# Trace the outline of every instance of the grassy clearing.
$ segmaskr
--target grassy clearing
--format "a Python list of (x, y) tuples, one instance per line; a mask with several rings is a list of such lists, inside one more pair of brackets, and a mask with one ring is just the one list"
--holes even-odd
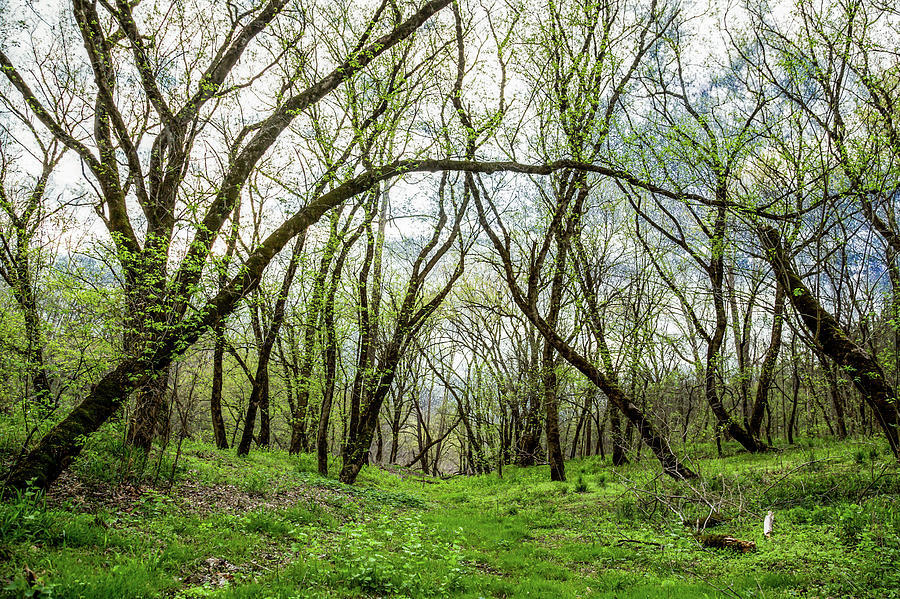
[[(311, 456), (294, 457), (280, 451), (256, 452), (244, 460), (202, 444), (184, 443), (178, 464), (127, 457), (112, 433), (96, 440), (48, 498), (29, 493), (0, 503), (0, 579), (4, 597), (115, 598), (161, 597), (274, 598), (309, 597), (719, 597), (900, 597), (900, 480), (885, 448), (875, 444), (817, 442), (760, 456), (742, 454), (695, 460), (704, 482), (688, 485), (661, 478), (650, 461), (615, 469), (595, 457), (567, 463), (568, 483), (550, 483), (547, 468), (505, 468), (503, 479), (493, 475), (435, 480), (367, 468), (354, 488), (317, 476)], [(758, 543), (750, 554), (703, 548), (682, 520), (708, 519), (711, 514), (725, 522), (711, 530)], [(775, 535), (763, 539), (762, 519), (769, 508), (776, 513)]]

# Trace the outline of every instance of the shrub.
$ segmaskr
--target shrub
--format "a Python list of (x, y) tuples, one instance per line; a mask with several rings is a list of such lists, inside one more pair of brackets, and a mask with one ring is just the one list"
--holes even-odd
[(588, 487), (582, 475), (579, 476), (576, 483), (574, 488), (575, 492), (580, 493), (584, 493), (588, 491)]

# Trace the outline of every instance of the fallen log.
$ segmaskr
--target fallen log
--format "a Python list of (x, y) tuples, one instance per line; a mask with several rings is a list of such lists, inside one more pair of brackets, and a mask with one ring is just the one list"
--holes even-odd
[(748, 552), (756, 550), (756, 543), (752, 541), (748, 541), (737, 539), (728, 535), (718, 534), (700, 534), (695, 537), (700, 544), (705, 547), (731, 549), (742, 552)]

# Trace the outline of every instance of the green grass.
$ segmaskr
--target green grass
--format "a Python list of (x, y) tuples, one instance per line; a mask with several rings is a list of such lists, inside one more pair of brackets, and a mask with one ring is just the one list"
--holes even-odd
[[(659, 597), (900, 597), (900, 478), (886, 448), (876, 444), (813, 442), (763, 455), (734, 454), (693, 460), (705, 478), (689, 485), (662, 478), (650, 460), (616, 469), (595, 457), (567, 462), (568, 482), (550, 482), (548, 468), (505, 468), (502, 480), (496, 474), (440, 480), (399, 477), (376, 468), (365, 468), (354, 488), (316, 474), (313, 456), (290, 456), (280, 451), (255, 452), (243, 459), (202, 444), (185, 443), (178, 463), (154, 455), (122, 465), (129, 457), (111, 434), (94, 441), (73, 469), (80, 478), (70, 498), (24, 494), (0, 504), (0, 596), (86, 598), (193, 597), (246, 598), (337, 597)], [(743, 554), (701, 547), (682, 519), (706, 518), (712, 511), (726, 522), (713, 530), (757, 543), (757, 551)], [(770, 508), (777, 516), (772, 539), (762, 538), (762, 518)]]

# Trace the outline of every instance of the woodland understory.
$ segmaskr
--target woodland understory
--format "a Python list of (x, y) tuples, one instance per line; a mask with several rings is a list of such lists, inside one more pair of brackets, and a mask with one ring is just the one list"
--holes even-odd
[[(134, 591), (109, 586), (109, 596), (254, 596), (256, 583), (283, 589), (314, 579), (324, 596), (442, 595), (648, 596), (654, 584), (664, 596), (888, 596), (897, 577), (878, 565), (897, 558), (900, 352), (900, 9), (878, 0), (789, 0), (767, 4), (711, 1), (424, 0), (76, 0), (66, 3), (0, 0), (0, 533), (0, 572), (14, 596), (89, 596), (113, 567), (134, 573)], [(706, 529), (713, 514), (748, 554), (708, 544)], [(769, 510), (789, 528), (770, 538), (756, 534)], [(200, 531), (226, 527), (236, 536), (220, 551)], [(63, 584), (70, 556), (84, 588)], [(141, 554), (138, 531), (152, 530), (153, 548)], [(484, 559), (492, 548), (510, 552), (510, 564)], [(776, 578), (807, 559), (795, 577)]]

